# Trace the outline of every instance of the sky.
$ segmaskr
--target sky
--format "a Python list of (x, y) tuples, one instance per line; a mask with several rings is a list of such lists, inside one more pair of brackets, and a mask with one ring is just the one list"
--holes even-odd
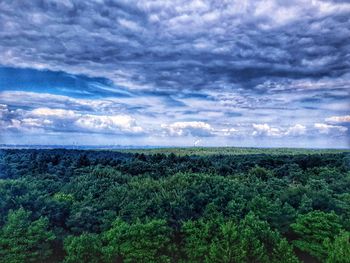
[(217, 146), (350, 148), (350, 2), (346, 0), (244, 0), (89, 0), (33, 0), (29, 1), (1, 0), (0, 5), (0, 144), (88, 145), (181, 146)]

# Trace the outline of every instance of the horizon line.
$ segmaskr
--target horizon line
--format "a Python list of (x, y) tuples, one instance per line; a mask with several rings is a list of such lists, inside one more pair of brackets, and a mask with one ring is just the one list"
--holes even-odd
[(282, 146), (273, 146), (269, 147), (263, 146), (199, 146), (191, 145), (185, 146), (167, 145), (165, 146), (155, 145), (102, 145), (76, 144), (8, 144), (0, 144), (0, 149), (23, 149), (27, 148), (34, 149), (72, 149), (76, 148), (77, 149), (81, 148), (90, 149), (106, 149), (104, 150), (113, 149), (131, 149), (135, 150), (140, 149), (140, 150), (147, 149), (168, 149), (175, 148), (179, 149), (194, 148), (200, 149), (201, 148), (207, 149), (214, 148), (235, 148), (240, 149), (238, 148), (249, 149), (291, 149), (322, 150), (350, 150), (350, 147), (336, 147), (332, 148), (326, 147), (300, 147), (286, 146), (288, 147)]

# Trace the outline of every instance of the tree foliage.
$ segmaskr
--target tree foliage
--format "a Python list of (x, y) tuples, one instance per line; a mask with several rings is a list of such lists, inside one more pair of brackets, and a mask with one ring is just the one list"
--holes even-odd
[(171, 234), (171, 229), (166, 224), (165, 220), (154, 220), (144, 223), (137, 221), (135, 223), (129, 224), (118, 218), (113, 224), (111, 229), (108, 230), (105, 234), (106, 243), (107, 243), (105, 250), (106, 257), (109, 262), (121, 261), (126, 263), (131, 262), (170, 262), (171, 246), (170, 240)]
[(328, 251), (328, 255), (326, 261), (326, 263), (349, 263), (350, 261), (350, 233), (348, 232), (343, 232), (336, 236), (333, 242), (330, 242), (330, 240), (326, 240), (325, 242), (325, 246), (326, 246)]
[(79, 236), (71, 236), (67, 237), (64, 241), (64, 248), (66, 252), (66, 256), (64, 260), (65, 263), (87, 263), (85, 262), (94, 263), (98, 263), (104, 260), (102, 250), (102, 243), (100, 235), (89, 233), (84, 233)]
[(37, 220), (31, 221), (31, 213), (21, 208), (15, 211), (10, 211), (5, 224), (0, 231), (0, 261), (6, 263), (34, 262), (45, 261), (51, 254), (50, 242), (56, 237), (52, 232), (48, 230), (48, 219), (42, 217)]
[(162, 149), (133, 152), (68, 150), (64, 149), (40, 150), (0, 150), (0, 261), (5, 262), (143, 262), (296, 262), (307, 257), (329, 262), (341, 262), (348, 259), (348, 233), (350, 229), (350, 176), (349, 153), (338, 151), (311, 151), (283, 149), (196, 149)]
[(334, 237), (340, 232), (341, 228), (340, 219), (334, 212), (330, 213), (326, 213), (322, 211), (313, 211), (306, 214), (298, 216), (295, 223), (294, 222), (291, 226), (294, 231), (299, 237), (298, 239), (294, 241), (294, 244), (300, 249), (307, 252), (323, 261), (327, 256), (327, 251), (324, 244), (325, 240), (334, 240)]

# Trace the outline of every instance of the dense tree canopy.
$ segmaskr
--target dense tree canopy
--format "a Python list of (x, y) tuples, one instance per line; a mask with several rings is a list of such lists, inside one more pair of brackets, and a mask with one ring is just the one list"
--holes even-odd
[(350, 162), (349, 153), (275, 154), (205, 155), (150, 154), (109, 151), (88, 151), (56, 149), (52, 150), (0, 150), (0, 262), (182, 262), (297, 262), (311, 259), (329, 263), (348, 262), (349, 255), (350, 207)]
[(0, 261), (5, 263), (30, 262), (36, 262), (48, 259), (52, 252), (50, 248), (50, 242), (56, 237), (52, 232), (48, 230), (48, 222), (47, 218), (40, 218), (34, 221), (31, 220), (31, 213), (26, 211), (22, 208), (15, 211), (10, 210), (8, 214), (6, 222), (1, 229), (0, 234)]

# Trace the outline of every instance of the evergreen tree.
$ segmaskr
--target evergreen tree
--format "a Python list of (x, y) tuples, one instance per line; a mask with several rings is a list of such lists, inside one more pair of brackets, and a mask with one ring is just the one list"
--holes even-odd
[(335, 238), (334, 242), (329, 242), (329, 240), (326, 241), (325, 244), (327, 248), (328, 252), (328, 256), (326, 260), (326, 263), (350, 263), (350, 233), (348, 232), (343, 232), (336, 237)]
[(333, 212), (331, 213), (327, 213), (320, 211), (313, 211), (306, 214), (298, 216), (295, 223), (292, 224), (291, 227), (296, 234), (298, 235), (298, 239), (293, 242), (300, 250), (307, 252), (311, 255), (318, 258), (320, 260), (324, 260), (327, 255), (327, 250), (324, 244), (325, 240), (329, 239), (333, 242), (334, 237), (340, 232), (341, 228), (339, 217)]
[(155, 262), (170, 262), (171, 247), (170, 240), (171, 229), (166, 224), (165, 220), (152, 220), (146, 223), (141, 223), (139, 220), (131, 225), (118, 218), (113, 224), (112, 228), (105, 233), (105, 238), (108, 245), (104, 251), (107, 259), (110, 262), (121, 261), (126, 263), (131, 262), (138, 262), (142, 263)]
[[(210, 250), (214, 250), (215, 248), (211, 248), (213, 239), (214, 240), (217, 238), (219, 229), (222, 219), (223, 218), (213, 218), (209, 220), (200, 219), (196, 221), (189, 221), (185, 222), (182, 226), (182, 230), (184, 237), (184, 251), (186, 255), (189, 262), (204, 262), (207, 258), (210, 252)], [(215, 250), (210, 253), (216, 253)]]
[(183, 225), (185, 237), (185, 251), (189, 262), (205, 262), (236, 263), (255, 262), (294, 263), (298, 261), (292, 250), (292, 246), (288, 244), (287, 240), (281, 237), (278, 232), (271, 230), (267, 222), (259, 220), (253, 213), (249, 213), (238, 225), (232, 221), (222, 222), (222, 220), (213, 220), (205, 221), (201, 220), (188, 222)]
[(64, 241), (64, 248), (67, 254), (64, 260), (65, 263), (96, 263), (103, 262), (102, 245), (101, 237), (98, 234), (84, 233), (79, 236), (71, 236), (67, 237)]
[(2, 228), (0, 232), (0, 262), (8, 263), (37, 262), (45, 261), (51, 254), (50, 243), (55, 237), (55, 236), (52, 232), (48, 230), (48, 219), (42, 217), (35, 221), (30, 220), (31, 213), (21, 208), (17, 210), (9, 212), (6, 223)]

